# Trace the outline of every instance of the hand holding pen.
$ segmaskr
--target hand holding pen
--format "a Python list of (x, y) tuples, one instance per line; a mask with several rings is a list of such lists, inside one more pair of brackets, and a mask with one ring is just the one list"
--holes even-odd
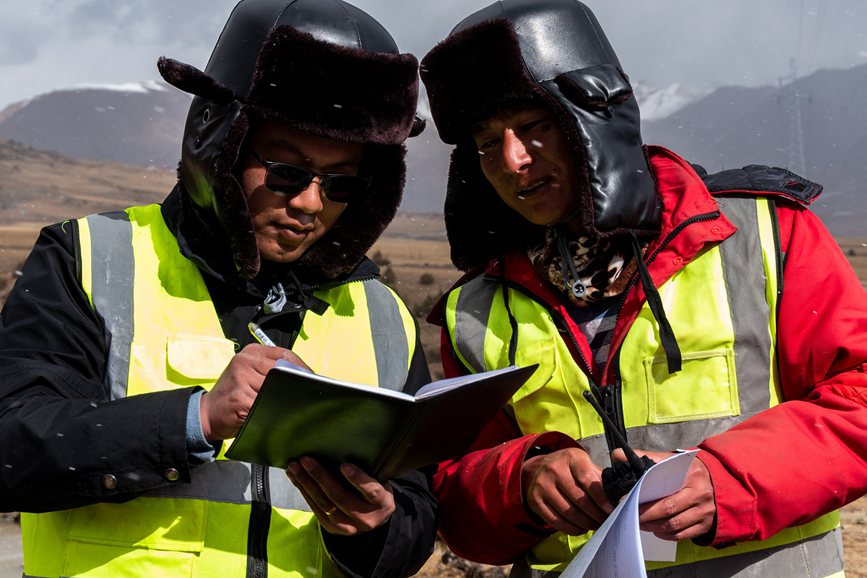
[(212, 443), (234, 437), (240, 429), (257, 395), (268, 372), (273, 369), (278, 362), (285, 362), (304, 370), (310, 371), (302, 359), (290, 350), (278, 346), (254, 323), (250, 323), (249, 329), (259, 343), (249, 344), (234, 356), (210, 390), (201, 397), (200, 410), (202, 429), (206, 439)]

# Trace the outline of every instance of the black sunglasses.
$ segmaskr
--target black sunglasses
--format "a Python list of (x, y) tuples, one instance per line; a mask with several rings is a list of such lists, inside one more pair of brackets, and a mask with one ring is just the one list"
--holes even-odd
[(284, 163), (269, 161), (263, 158), (253, 150), (248, 148), (252, 156), (267, 169), (264, 184), (272, 192), (290, 197), (296, 196), (306, 189), (315, 177), (319, 178), (318, 186), (328, 199), (335, 202), (346, 203), (356, 199), (367, 189), (371, 181), (370, 177), (341, 174), (318, 173), (296, 166)]

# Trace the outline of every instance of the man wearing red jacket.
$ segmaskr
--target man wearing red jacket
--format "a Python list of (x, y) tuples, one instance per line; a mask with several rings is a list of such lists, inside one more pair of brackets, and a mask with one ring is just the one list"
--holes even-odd
[[(443, 326), (443, 360), (447, 374), (483, 371), (511, 364), (540, 366), (467, 455), (441, 465), (434, 484), (443, 510), (441, 533), (456, 554), (488, 564), (514, 563), (512, 576), (549, 576), (560, 572), (615, 506), (603, 483), (602, 467), (624, 458), (619, 437), (658, 462), (679, 448), (699, 448), (681, 491), (641, 507), (640, 526), (678, 544), (676, 562), (646, 564), (651, 576), (842, 576), (843, 560), (837, 509), (867, 491), (867, 302), (864, 291), (829, 232), (806, 207), (822, 188), (782, 169), (754, 166), (710, 176), (664, 148), (641, 145), (637, 105), (627, 78), (593, 14), (577, 0), (502, 0), (469, 16), (423, 59), (421, 70), (441, 139), (454, 145), (444, 214), (454, 263), (467, 273), (430, 317)], [(585, 394), (597, 402), (615, 425), (607, 428)]]

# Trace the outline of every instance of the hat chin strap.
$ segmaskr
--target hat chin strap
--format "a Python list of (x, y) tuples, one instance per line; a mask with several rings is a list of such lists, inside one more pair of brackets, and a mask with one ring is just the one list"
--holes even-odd
[(666, 356), (669, 373), (673, 374), (679, 372), (682, 367), (682, 354), (673, 331), (664, 310), (661, 298), (652, 280), (643, 256), (638, 238), (634, 230), (630, 230), (629, 235), (637, 264), (639, 278), (644, 290), (649, 307), (659, 326), (660, 339)]

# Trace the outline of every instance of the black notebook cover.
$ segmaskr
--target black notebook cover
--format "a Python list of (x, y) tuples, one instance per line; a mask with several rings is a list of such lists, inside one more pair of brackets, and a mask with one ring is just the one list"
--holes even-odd
[(345, 460), (358, 465), (380, 480), (389, 479), (404, 472), (460, 455), (468, 448), (487, 423), (531, 375), (536, 366), (521, 368), (513, 367), (433, 382), (414, 395), (340, 381), (279, 365), (270, 371), (242, 428), (226, 454), (228, 458), (282, 468), (292, 461), (306, 454), (334, 467)]

